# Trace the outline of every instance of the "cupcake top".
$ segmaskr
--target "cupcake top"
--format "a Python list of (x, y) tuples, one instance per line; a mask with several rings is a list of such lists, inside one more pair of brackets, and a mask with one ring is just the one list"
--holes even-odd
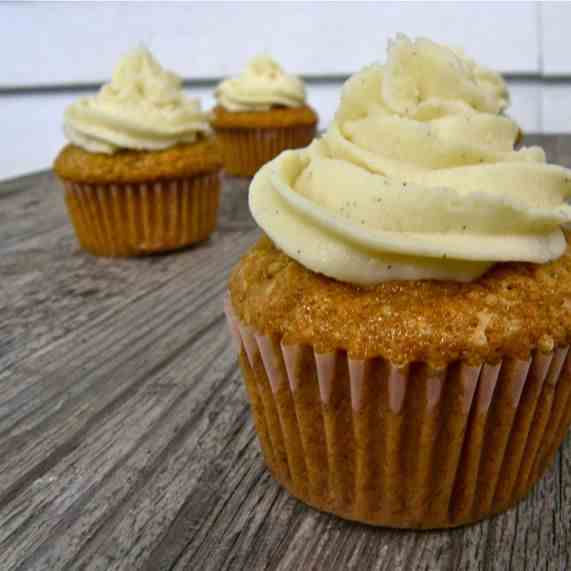
[(103, 86), (95, 96), (81, 98), (66, 109), (64, 116), (64, 132), (69, 141), (89, 152), (110, 154), (122, 149), (150, 150), (151, 151), (165, 149), (181, 143), (194, 143), (201, 134), (209, 133), (207, 114), (201, 111), (199, 100), (187, 98), (183, 92), (181, 78), (175, 74), (162, 68), (147, 49), (139, 48), (128, 53), (122, 58), (114, 71), (111, 82)]
[(544, 264), (511, 263), (497, 264), (479, 279), (469, 283), (436, 280), (383, 282), (366, 288), (359, 288), (309, 270), (275, 247), (267, 237), (263, 237), (241, 260), (232, 273), (229, 285), (232, 308), (237, 318), (256, 332), (271, 336), (285, 345), (302, 345), (314, 347), (317, 353), (330, 353), (340, 349), (346, 350), (352, 358), (384, 357), (393, 363), (427, 362), (438, 368), (459, 359), (475, 365), (485, 362), (496, 363), (507, 355), (523, 360), (528, 359), (532, 350), (538, 349), (543, 353), (571, 344), (571, 245), (560, 259)]
[(286, 73), (279, 64), (267, 55), (258, 55), (249, 62), (244, 70), (239, 76), (222, 81), (216, 89), (215, 94), (218, 105), (229, 111), (266, 111), (276, 106), (290, 107), (291, 108), (304, 106), (306, 97), (304, 83), (300, 78)]
[(339, 109), (327, 133), (305, 150), (286, 151), (259, 171), (250, 187), (250, 207), (254, 218), (278, 248), (312, 271), (356, 285), (368, 285), (393, 280), (440, 279), (470, 282), (483, 274), (496, 262), (521, 261), (541, 263), (561, 257), (567, 245), (559, 225), (571, 221), (571, 207), (564, 202), (571, 196), (571, 170), (546, 164), (544, 151), (537, 147), (514, 150), (519, 131), (517, 124), (501, 113), (510, 102), (503, 78), (456, 51), (422, 38), (414, 41), (400, 35), (389, 46), (386, 65), (371, 65), (349, 79), (343, 89)]

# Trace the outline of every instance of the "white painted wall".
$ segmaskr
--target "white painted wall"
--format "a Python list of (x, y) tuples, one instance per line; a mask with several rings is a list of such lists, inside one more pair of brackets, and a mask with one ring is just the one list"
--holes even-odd
[(8, 4), (0, 8), (0, 37), (19, 57), (7, 59), (3, 66), (0, 86), (47, 85), (101, 81), (107, 79), (118, 55), (139, 42), (147, 43), (162, 61), (187, 78), (218, 78), (238, 71), (249, 57), (262, 50), (270, 51), (287, 69), (306, 75), (347, 75), (369, 62), (384, 57), (386, 41), (399, 31), (412, 35), (425, 35), (446, 43), (460, 45), (480, 61), (503, 71), (524, 72), (538, 71), (536, 7), (532, 2), (499, 2), (492, 6), (481, 2), (444, 4), (431, 2), (415, 3), (381, 2), (320, 3), (312, 2), (290, 3), (275, 2), (167, 3), (97, 3), (65, 4), (48, 2), (44, 4)]
[[(376, 2), (326, 3), (237, 2), (231, 3), (87, 3), (67, 4), (59, 2), (29, 3), (0, 3), (0, 180), (49, 166), (63, 143), (61, 120), (64, 107), (84, 92), (65, 90), (77, 85), (91, 85), (107, 80), (120, 54), (141, 42), (149, 45), (162, 63), (191, 81), (208, 79), (210, 87), (188, 87), (189, 94), (202, 97), (204, 108), (212, 105), (212, 87), (217, 79), (237, 72), (251, 55), (264, 50), (270, 52), (288, 69), (309, 78), (308, 97), (321, 116), (321, 127), (325, 127), (333, 116), (343, 78), (369, 62), (383, 58), (387, 39), (400, 30), (412, 36), (424, 35), (446, 43), (463, 46), (472, 57), (516, 78), (510, 81), (513, 102), (511, 114), (527, 132), (571, 132), (571, 83), (546, 79), (571, 75), (571, 35), (568, 31), (571, 20), (571, 4), (523, 2), (417, 3)], [(318, 78), (334, 78), (324, 83)]]

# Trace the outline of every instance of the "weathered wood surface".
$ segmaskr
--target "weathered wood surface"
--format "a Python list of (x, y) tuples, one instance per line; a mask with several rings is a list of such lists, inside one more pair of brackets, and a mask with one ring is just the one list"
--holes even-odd
[[(458, 569), (571, 570), (571, 436), (557, 455), (555, 465), (527, 499), (511, 512), (472, 527), (444, 532), (407, 532), (356, 525), (310, 510), (284, 493), (265, 471), (253, 430), (246, 398), (223, 319), (222, 298), (230, 269), (258, 233), (248, 214), (246, 184), (226, 180), (219, 229), (207, 243), (174, 255), (132, 260), (97, 259), (79, 251), (68, 223), (61, 194), (51, 174), (47, 173), (0, 185), (0, 570), (5, 571), (29, 569), (200, 569), (207, 570), (234, 569), (348, 569), (411, 570)], [(542, 137), (551, 160), (571, 166), (571, 137)]]

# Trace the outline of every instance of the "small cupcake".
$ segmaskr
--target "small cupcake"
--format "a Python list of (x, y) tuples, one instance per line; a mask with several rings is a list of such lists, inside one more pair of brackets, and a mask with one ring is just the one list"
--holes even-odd
[(250, 187), (250, 210), (265, 234), (232, 272), (226, 308), (264, 457), (273, 475), (292, 495), (321, 510), (369, 524), (406, 528), (441, 528), (467, 524), (507, 509), (524, 497), (549, 466), (571, 423), (571, 249), (560, 226), (571, 220), (571, 170), (547, 164), (541, 148), (514, 148), (519, 129), (503, 112), (509, 99), (502, 77), (478, 65), (461, 54), (427, 40), (410, 41), (402, 36), (390, 45), (387, 64), (367, 67), (346, 82), (336, 118), (325, 135), (306, 149), (285, 152), (258, 172)]
[(54, 164), (54, 170), (63, 183), (68, 211), (81, 246), (90, 253), (102, 256), (134, 256), (175, 250), (207, 238), (216, 226), (220, 189), (219, 175), (221, 159), (209, 128), (207, 115), (201, 111), (199, 101), (187, 98), (183, 93), (181, 79), (171, 72), (163, 69), (146, 49), (137, 49), (126, 55), (119, 63), (109, 84), (104, 85), (96, 96), (82, 98), (67, 108), (64, 117), (64, 132), (70, 143), (59, 154)]
[(241, 76), (223, 81), (217, 88), (215, 94), (217, 102), (211, 121), (216, 133), (223, 158), (225, 171), (236, 176), (253, 176), (262, 165), (274, 158), (284, 150), (305, 147), (312, 141), (315, 135), (318, 116), (306, 103), (305, 88), (302, 79), (285, 73), (277, 63), (267, 56), (259, 56), (250, 61)]

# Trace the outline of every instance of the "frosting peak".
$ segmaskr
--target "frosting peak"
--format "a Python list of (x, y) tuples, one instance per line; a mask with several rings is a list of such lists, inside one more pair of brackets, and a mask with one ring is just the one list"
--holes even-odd
[(103, 86), (96, 96), (81, 98), (66, 109), (64, 116), (64, 130), (67, 137), (74, 144), (92, 152), (112, 153), (122, 148), (129, 149), (156, 150), (163, 149), (181, 143), (193, 143), (200, 133), (207, 133), (209, 128), (206, 114), (201, 111), (199, 100), (188, 99), (184, 94), (180, 77), (160, 66), (147, 49), (139, 48), (128, 53), (120, 61), (114, 71), (111, 82)]
[(268, 110), (273, 106), (299, 107), (305, 104), (305, 88), (302, 80), (295, 76), (286, 73), (279, 64), (267, 55), (258, 55), (249, 62), (244, 70), (238, 77), (227, 79), (220, 83), (215, 92), (218, 104), (230, 111), (259, 111)]
[(283, 70), (279, 64), (269, 56), (265, 54), (259, 54), (250, 60), (246, 66), (245, 75), (249, 74), (257, 76), (265, 76), (269, 79), (275, 79), (279, 76), (284, 74)]
[(479, 66), (459, 50), (454, 51), (423, 38), (412, 41), (400, 34), (396, 40), (389, 43), (387, 63), (385, 67), (382, 95), (387, 107), (394, 112), (407, 116), (416, 117), (423, 108), (437, 102), (468, 106), (475, 110), (490, 113), (498, 113), (508, 105), (509, 98), (504, 81), (498, 74)]
[(286, 152), (259, 170), (250, 187), (250, 205), (254, 218), (280, 249), (313, 271), (362, 286), (397, 279), (449, 279), (467, 282), (483, 274), (493, 263), (501, 261), (545, 262), (561, 256), (566, 244), (560, 225), (571, 220), (571, 207), (564, 202), (571, 196), (571, 170), (545, 164), (545, 155), (540, 148), (513, 149), (520, 129), (512, 120), (500, 114), (510, 100), (501, 76), (480, 66), (458, 52), (426, 40), (411, 41), (400, 35), (389, 47), (387, 64), (369, 66), (346, 81), (336, 117), (325, 135), (306, 149)]

